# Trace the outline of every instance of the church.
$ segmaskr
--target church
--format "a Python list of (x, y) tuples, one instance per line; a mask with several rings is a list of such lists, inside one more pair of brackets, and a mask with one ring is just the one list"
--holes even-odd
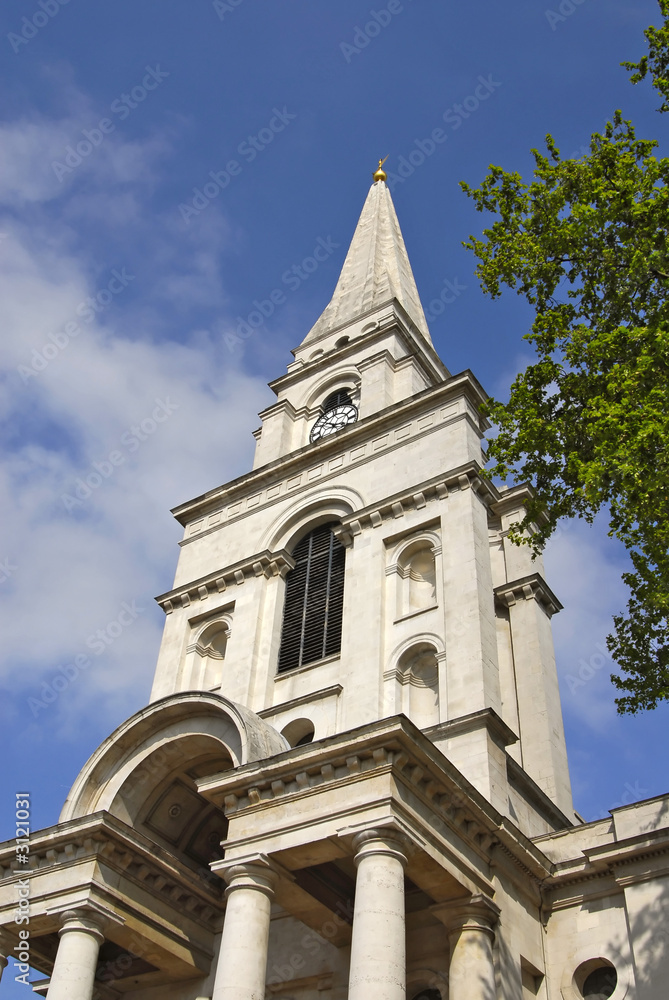
[[(174, 509), (184, 530), (173, 587), (157, 598), (166, 622), (149, 704), (114, 731), (83, 766), (55, 826), (30, 835), (30, 865), (18, 866), (15, 840), (0, 845), (0, 968), (12, 979), (26, 950), (41, 975), (32, 991), (51, 1000), (508, 1000), (661, 1000), (669, 986), (669, 795), (617, 808), (605, 819), (585, 824), (573, 809), (550, 620), (562, 607), (528, 548), (509, 543), (509, 527), (521, 518), (529, 487), (500, 488), (483, 476), (486, 393), (470, 370), (452, 375), (434, 350), (384, 171), (378, 167), (330, 303), (296, 350), (286, 372), (270, 384), (277, 400), (260, 414), (253, 470)], [(29, 922), (20, 922), (19, 898), (29, 899)]]

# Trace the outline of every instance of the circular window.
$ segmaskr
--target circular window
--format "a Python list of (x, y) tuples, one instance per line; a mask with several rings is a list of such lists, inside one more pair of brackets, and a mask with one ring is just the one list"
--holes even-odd
[(577, 988), (577, 995), (586, 1000), (609, 1000), (615, 991), (618, 983), (618, 976), (615, 968), (611, 962), (602, 958), (597, 958), (583, 963), (578, 967), (574, 975), (574, 983)]
[(427, 988), (422, 990), (411, 999), (414, 1000), (442, 1000), (440, 991), (436, 989), (431, 989)]
[(588, 975), (584, 983), (582, 992), (585, 1000), (608, 1000), (612, 995), (617, 985), (617, 975), (614, 967), (600, 967)]

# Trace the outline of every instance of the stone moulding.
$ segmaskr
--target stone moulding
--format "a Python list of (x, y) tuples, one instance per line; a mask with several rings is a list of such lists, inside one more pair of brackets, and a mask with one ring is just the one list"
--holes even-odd
[(558, 808), (552, 800), (536, 783), (513, 757), (507, 755), (507, 774), (510, 786), (519, 791), (557, 830), (561, 828), (566, 829), (572, 827), (572, 823)]
[(509, 607), (522, 600), (535, 600), (550, 618), (556, 613), (562, 610), (563, 606), (540, 574), (535, 573), (511, 582), (505, 583), (494, 588), (495, 599), (504, 607)]
[[(407, 512), (424, 508), (429, 502), (445, 500), (451, 493), (471, 488), (486, 503), (492, 502), (497, 494), (494, 485), (481, 476), (481, 467), (473, 461), (455, 469), (444, 476), (434, 477), (405, 492), (393, 495), (376, 504), (357, 511), (342, 520), (342, 526), (335, 532), (345, 546), (350, 546), (363, 529), (378, 527), (387, 520), (400, 518)], [(229, 588), (242, 585), (247, 579), (263, 576), (267, 578), (278, 575), (285, 577), (295, 564), (291, 555), (284, 549), (274, 552), (267, 550), (158, 596), (156, 600), (166, 614), (205, 600), (210, 596), (225, 592)]]
[(316, 701), (322, 700), (328, 698), (340, 696), (343, 690), (342, 684), (335, 684), (324, 688), (295, 697), (285, 702), (270, 706), (258, 713), (259, 718), (264, 719), (270, 719), (277, 714), (291, 710), (304, 704), (311, 705)]
[(495, 497), (493, 484), (481, 477), (482, 469), (476, 462), (471, 462), (452, 470), (446, 475), (442, 475), (423, 482), (407, 491), (391, 495), (380, 502), (358, 510), (342, 520), (342, 524), (338, 534), (344, 545), (353, 544), (353, 539), (365, 528), (377, 528), (386, 521), (396, 519), (413, 510), (422, 510), (430, 502), (446, 500), (451, 493), (471, 488), (486, 501)]
[[(586, 889), (577, 890), (578, 886), (598, 880), (606, 880), (597, 895), (604, 897), (612, 892), (621, 891), (624, 887), (669, 876), (669, 831), (665, 828), (660, 830), (585, 850), (578, 858), (556, 864), (550, 887), (553, 893), (559, 893), (561, 898), (552, 900), (552, 909), (566, 908), (594, 894)], [(630, 870), (630, 866), (642, 864), (636, 871)]]
[[(185, 911), (191, 919), (214, 932), (223, 904), (223, 884), (208, 873), (206, 880), (194, 878), (193, 870), (107, 812), (100, 812), (81, 820), (73, 820), (39, 832), (31, 837), (31, 867), (27, 872), (15, 872), (15, 846), (13, 841), (0, 846), (0, 885), (10, 886), (18, 876), (34, 878), (47, 873), (51, 869), (68, 869), (90, 861), (106, 866), (129, 879), (160, 900), (160, 906), (173, 909), (176, 925), (180, 913)], [(70, 891), (67, 878), (61, 879), (64, 894)], [(97, 875), (94, 884), (104, 891), (106, 887)], [(39, 896), (31, 895), (32, 909), (38, 906)], [(54, 900), (49, 898), (49, 907), (53, 908)], [(118, 887), (114, 883), (113, 892), (118, 893)], [(10, 901), (13, 908), (14, 895)]]
[(497, 745), (504, 749), (508, 746), (517, 742), (518, 737), (493, 709), (482, 709), (455, 719), (435, 724), (425, 731), (428, 738), (455, 736), (485, 728)]
[[(345, 449), (353, 449), (384, 432), (421, 416), (427, 402), (433, 407), (441, 407), (464, 397), (470, 408), (456, 414), (450, 414), (446, 419), (466, 419), (473, 422), (472, 412), (478, 415), (480, 406), (487, 398), (482, 388), (471, 372), (467, 370), (437, 386), (432, 386), (397, 404), (392, 405), (353, 424), (340, 434), (325, 439), (317, 445), (309, 444), (286, 456), (173, 509), (172, 514), (185, 527), (203, 516), (222, 512), (222, 508), (238, 503), (310, 469), (313, 464), (321, 464), (341, 453), (345, 441)], [(479, 416), (475, 429), (479, 434), (487, 425), (485, 419)], [(213, 530), (230, 521), (229, 517), (216, 524)], [(370, 455), (361, 454), (357, 461), (370, 459)], [(180, 544), (187, 544), (191, 538), (185, 538)], [(495, 490), (495, 500), (500, 498)]]
[(239, 768), (228, 774), (198, 781), (198, 792), (225, 810), (230, 819), (239, 814), (271, 809), (275, 801), (293, 799), (293, 811), (299, 814), (298, 800), (317, 794), (327, 786), (342, 788), (385, 772), (416, 794), (440, 820), (483, 859), (490, 863), (497, 846), (502, 846), (514, 863), (538, 885), (549, 875), (553, 865), (510, 821), (497, 812), (418, 729), (403, 716), (391, 719), (293, 750), (273, 760)]
[(210, 596), (225, 592), (229, 587), (240, 586), (249, 578), (264, 576), (268, 578), (279, 575), (285, 577), (294, 566), (294, 560), (288, 552), (283, 550), (273, 553), (268, 550), (264, 550), (226, 568), (207, 575), (194, 581), (183, 587), (179, 587), (159, 596), (155, 600), (168, 615), (180, 607), (187, 607), (192, 603), (205, 600)]

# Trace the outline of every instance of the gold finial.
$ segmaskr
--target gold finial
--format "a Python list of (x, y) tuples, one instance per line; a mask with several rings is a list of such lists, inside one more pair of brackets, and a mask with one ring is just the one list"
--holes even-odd
[(373, 178), (374, 182), (381, 181), (386, 181), (387, 175), (382, 168), (388, 157), (387, 155), (385, 158), (379, 161), (379, 165), (377, 171), (374, 173)]

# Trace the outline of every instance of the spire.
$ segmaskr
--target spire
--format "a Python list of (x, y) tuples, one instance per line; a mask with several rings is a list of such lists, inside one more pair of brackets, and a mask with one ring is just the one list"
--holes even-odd
[(311, 343), (331, 331), (356, 321), (364, 315), (396, 299), (407, 313), (427, 342), (431, 344), (427, 324), (395, 210), (380, 161), (374, 182), (367, 196), (331, 301), (307, 335), (302, 344)]

